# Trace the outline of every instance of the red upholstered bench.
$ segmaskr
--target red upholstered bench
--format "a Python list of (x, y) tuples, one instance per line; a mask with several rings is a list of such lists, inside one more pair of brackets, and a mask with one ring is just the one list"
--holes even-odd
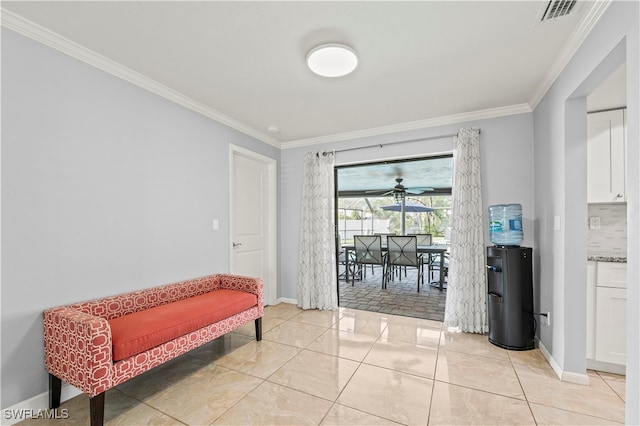
[(104, 417), (104, 394), (108, 389), (231, 331), (251, 321), (255, 321), (256, 340), (261, 340), (261, 320), (264, 310), (262, 280), (255, 278), (219, 274), (163, 286), (46, 310), (44, 316), (45, 366), (49, 372), (50, 408), (60, 407), (61, 381), (66, 381), (89, 395), (91, 425), (102, 425)]

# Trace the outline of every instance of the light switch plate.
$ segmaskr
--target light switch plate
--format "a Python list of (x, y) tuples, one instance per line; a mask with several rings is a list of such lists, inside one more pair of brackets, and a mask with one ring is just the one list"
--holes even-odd
[(212, 224), (212, 229), (215, 231), (219, 230), (219, 220), (217, 219), (213, 219)]
[(555, 215), (557, 216), (554, 216), (554, 230), (556, 231), (560, 231), (561, 229), (561, 218), (559, 215)]
[(589, 227), (592, 231), (593, 230), (601, 229), (601, 222), (600, 217), (596, 216), (593, 216), (589, 218)]

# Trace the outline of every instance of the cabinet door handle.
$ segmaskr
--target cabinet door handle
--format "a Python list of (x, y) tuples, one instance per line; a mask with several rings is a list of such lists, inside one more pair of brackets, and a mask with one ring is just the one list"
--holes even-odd
[(623, 198), (623, 195), (621, 194), (617, 194), (616, 197), (619, 198)]
[(242, 243), (237, 243), (233, 242), (233, 246), (234, 248), (242, 245)]

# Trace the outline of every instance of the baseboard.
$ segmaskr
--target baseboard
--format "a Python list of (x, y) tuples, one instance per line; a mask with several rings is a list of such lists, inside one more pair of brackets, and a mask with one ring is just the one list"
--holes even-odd
[[(61, 410), (49, 410), (49, 392), (47, 391), (31, 398), (27, 399), (7, 408), (2, 408), (2, 414), (1, 425), (13, 425), (26, 419), (33, 418), (64, 419), (69, 414)], [(61, 403), (83, 393), (82, 391), (64, 382), (63, 381), (61, 392)]]
[(615, 374), (622, 375), (626, 375), (626, 367), (625, 365), (610, 363), (606, 362), (587, 359), (587, 368), (593, 370)]
[(578, 384), (585, 385), (589, 386), (590, 380), (588, 374), (585, 374), (569, 372), (564, 371), (561, 378), (562, 381)]
[(543, 355), (547, 360), (559, 379), (567, 382), (585, 385), (589, 385), (589, 378), (588, 374), (584, 374), (564, 371), (559, 365), (555, 359), (546, 348), (542, 342), (538, 340), (538, 345), (540, 350)]
[(297, 303), (298, 303), (296, 299), (286, 298), (278, 298), (276, 301), (275, 305), (279, 304), (280, 303), (285, 303), (297, 305)]
[(542, 342), (538, 339), (538, 346), (541, 352), (545, 358), (547, 360), (559, 379), (563, 378), (562, 377), (562, 370), (558, 363), (557, 362), (546, 348)]

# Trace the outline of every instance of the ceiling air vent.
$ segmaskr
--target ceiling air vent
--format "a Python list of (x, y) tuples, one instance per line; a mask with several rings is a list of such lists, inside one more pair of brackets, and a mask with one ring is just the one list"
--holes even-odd
[(550, 0), (545, 9), (541, 17), (542, 22), (550, 20), (567, 15), (571, 12), (576, 3), (576, 0)]

